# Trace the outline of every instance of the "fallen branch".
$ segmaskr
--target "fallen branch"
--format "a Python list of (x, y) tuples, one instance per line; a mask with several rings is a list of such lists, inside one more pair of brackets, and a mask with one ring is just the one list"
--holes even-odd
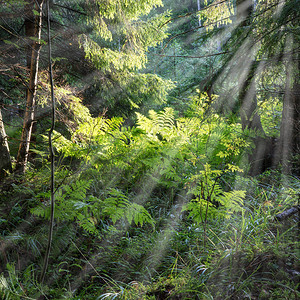
[(294, 206), (291, 208), (286, 210), (281, 213), (277, 214), (275, 217), (276, 220), (281, 221), (287, 218), (300, 211), (300, 206), (298, 205), (299, 206)]

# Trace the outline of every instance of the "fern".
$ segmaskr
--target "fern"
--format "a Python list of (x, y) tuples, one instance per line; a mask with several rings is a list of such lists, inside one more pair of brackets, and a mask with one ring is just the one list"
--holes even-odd
[[(188, 194), (191, 194), (196, 198), (191, 200), (188, 204), (183, 207), (183, 211), (188, 211), (190, 212), (189, 216), (193, 218), (197, 222), (201, 222), (208, 217), (214, 217), (218, 216), (228, 218), (230, 218), (233, 213), (243, 211), (243, 201), (247, 192), (239, 190), (226, 192), (225, 193), (217, 181), (225, 171), (215, 170), (211, 170), (211, 166), (209, 164), (205, 164), (203, 169), (199, 174), (192, 176), (186, 185), (188, 189)], [(215, 208), (221, 206), (217, 209)]]
[(103, 204), (103, 213), (110, 218), (114, 224), (118, 221), (124, 219), (130, 224), (133, 222), (137, 225), (143, 226), (143, 224), (148, 223), (154, 226), (154, 221), (149, 213), (143, 206), (136, 203), (130, 203), (126, 195), (125, 195), (120, 191), (116, 189), (111, 189), (110, 193), (110, 197), (106, 198)]
[[(173, 109), (168, 107), (159, 112), (151, 110), (147, 117), (137, 112), (137, 122), (135, 127), (131, 128), (122, 127), (123, 120), (119, 118), (106, 119), (102, 117), (92, 119), (88, 122), (83, 122), (71, 136), (71, 141), (64, 138), (57, 139), (57, 149), (68, 155), (70, 151), (74, 151), (75, 157), (85, 161), (90, 160), (90, 169), (85, 172), (100, 179), (94, 181), (96, 190), (102, 190), (103, 186), (114, 187), (119, 186), (123, 189), (131, 189), (134, 185), (150, 181), (152, 185), (181, 190), (185, 185), (194, 198), (201, 198), (201, 202), (208, 202), (211, 212), (216, 202), (221, 205), (220, 214), (226, 210), (233, 212), (237, 210), (241, 203), (242, 195), (227, 195), (215, 181), (220, 175), (243, 171), (237, 166), (244, 148), (248, 146), (241, 134), (241, 125), (227, 124), (226, 120), (213, 114), (209, 117), (205, 115), (205, 109), (200, 104), (208, 100), (206, 95), (200, 95), (198, 100), (194, 102), (194, 113), (190, 112), (190, 117), (176, 118)], [(96, 209), (100, 210), (104, 216), (109, 218), (115, 223), (122, 219), (128, 222), (134, 222), (134, 212), (141, 212), (136, 208), (132, 209), (132, 203), (128, 201), (127, 196), (119, 194), (111, 189), (109, 195), (103, 200), (87, 200), (88, 196), (84, 196), (84, 191), (76, 196), (74, 190), (70, 196), (67, 187), (58, 197), (68, 199), (67, 204), (60, 203), (58, 208), (62, 211), (68, 211), (70, 218), (77, 219), (78, 212), (88, 218), (88, 213), (82, 213), (91, 209), (96, 216)], [(35, 213), (42, 215), (41, 209), (37, 209)], [(231, 203), (230, 198), (236, 199)], [(142, 225), (142, 220), (137, 223)], [(61, 214), (61, 218), (67, 217)]]
[[(109, 217), (114, 224), (119, 220), (126, 220), (130, 225), (133, 221), (136, 226), (143, 226), (146, 222), (154, 226), (154, 220), (144, 207), (136, 203), (132, 203), (129, 201), (127, 196), (117, 189), (111, 189), (109, 192), (109, 196), (103, 200), (101, 200), (93, 196), (86, 196), (91, 182), (84, 180), (78, 180), (69, 185), (65, 185), (57, 192), (56, 196), (55, 217), (57, 221), (75, 221), (82, 229), (91, 234), (98, 235), (98, 232), (96, 228), (97, 218)], [(50, 218), (50, 208), (49, 204), (41, 204), (31, 210), (31, 214), (48, 219)]]
[(92, 217), (88, 217), (82, 214), (79, 214), (75, 217), (77, 217), (78, 223), (80, 227), (81, 227), (87, 232), (91, 234), (97, 235), (96, 226), (95, 228), (96, 223), (94, 221)]
[(155, 136), (160, 133), (164, 139), (169, 140), (172, 135), (172, 130), (174, 126), (174, 112), (172, 108), (168, 107), (163, 110), (165, 111), (158, 112), (158, 113), (152, 110), (149, 111), (149, 118), (146, 117), (138, 113), (137, 114), (137, 121), (138, 127), (146, 132), (146, 134), (153, 138)]
[(223, 206), (224, 216), (229, 219), (231, 215), (236, 212), (241, 212), (243, 209), (244, 203), (244, 199), (246, 195), (246, 191), (238, 190), (235, 191), (225, 192), (218, 199), (218, 200)]
[[(215, 207), (214, 207), (212, 203), (208, 202), (203, 199), (199, 197), (195, 197), (197, 198), (193, 199), (182, 207), (182, 212), (187, 211), (189, 212), (189, 217), (193, 219), (196, 223), (200, 223), (204, 221), (206, 217), (213, 218), (216, 215), (217, 211)], [(206, 214), (206, 209), (208, 205), (208, 212), (207, 217)]]
[[(91, 221), (89, 213), (89, 209), (90, 205), (87, 201), (87, 191), (92, 181), (78, 180), (69, 185), (64, 185), (57, 191), (56, 196), (55, 217), (57, 221), (72, 221), (76, 220), (79, 226), (88, 232), (96, 235), (98, 234), (95, 225), (95, 223)], [(31, 213), (37, 216), (42, 217), (46, 219), (50, 219), (50, 207), (49, 202), (45, 205), (41, 203), (40, 205), (32, 209), (31, 208)]]

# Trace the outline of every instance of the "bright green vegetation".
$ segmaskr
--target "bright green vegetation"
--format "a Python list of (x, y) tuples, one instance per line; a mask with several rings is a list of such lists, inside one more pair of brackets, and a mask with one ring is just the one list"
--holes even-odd
[(279, 172), (271, 171), (255, 179), (242, 176), (240, 168), (241, 156), (247, 146), (238, 123), (228, 125), (225, 120), (213, 114), (207, 119), (197, 110), (188, 113), (194, 117), (176, 118), (172, 109), (166, 109), (160, 112), (149, 111), (149, 117), (138, 114), (136, 125), (130, 128), (121, 126), (122, 120), (118, 118), (111, 119), (87, 117), (68, 139), (57, 133), (54, 139), (60, 163), (56, 172), (56, 197), (54, 237), (51, 256), (51, 266), (48, 275), (51, 280), (47, 285), (40, 286), (36, 278), (41, 262), (41, 245), (46, 243), (48, 225), (42, 219), (49, 219), (49, 165), (46, 153), (39, 152), (39, 169), (28, 170), (23, 185), (13, 185), (13, 191), (2, 192), (3, 210), (8, 216), (1, 219), (3, 251), (3, 259), (7, 264), (7, 271), (1, 276), (1, 294), (9, 299), (37, 298), (42, 293), (53, 299), (248, 299), (297, 299), (297, 275), (299, 251), (297, 219), (292, 218), (281, 223), (274, 220), (274, 216), (286, 208), (297, 204), (300, 190), (299, 178), (291, 176), (282, 176)]
[[(53, 232), (49, 263), (43, 283), (40, 278), (44, 261), (51, 217), (50, 158), (47, 133), (50, 127), (50, 105), (47, 63), (45, 59), (46, 37), (42, 44), (35, 121), (26, 172), (17, 172), (18, 148), (22, 127), (20, 115), (3, 110), (0, 122), (0, 160), (5, 158), (3, 147), (11, 155), (11, 169), (0, 164), (0, 299), (71, 299), (75, 300), (130, 299), (300, 299), (299, 209), (300, 191), (299, 156), (299, 82), (299, 13), (294, 6), (299, 2), (292, 0), (283, 3), (258, 1), (255, 10), (240, 11), (240, 6), (249, 1), (224, 1), (216, 2), (141, 0), (96, 0), (92, 1), (51, 1), (52, 18), (54, 90), (56, 99), (56, 121), (52, 139), (55, 152), (55, 200)], [(26, 91), (29, 71), (20, 67), (25, 60), (23, 40), (33, 38), (19, 32), (12, 37), (7, 30), (0, 34), (4, 55), (0, 59), (0, 86), (4, 93), (0, 98), (2, 107), (26, 107), (22, 93)], [(18, 29), (26, 17), (18, 14), (14, 20), (9, 14), (2, 20), (5, 28)], [(7, 1), (4, 11), (23, 12), (30, 2)], [(277, 215), (296, 207), (299, 211), (281, 219)], [(9, 150), (5, 143), (4, 126), (8, 136)], [(14, 60), (8, 54), (13, 50), (15, 55)], [(40, 13), (31, 7), (34, 16)], [(18, 88), (22, 79), (26, 84)], [(66, 44), (71, 53), (64, 51)]]

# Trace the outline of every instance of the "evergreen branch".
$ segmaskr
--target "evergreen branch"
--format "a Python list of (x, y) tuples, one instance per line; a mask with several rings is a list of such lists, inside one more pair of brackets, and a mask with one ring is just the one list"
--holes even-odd
[[(281, 27), (282, 25), (280, 22), (279, 24), (270, 30), (264, 33), (263, 35), (259, 36), (257, 40), (255, 40), (255, 43), (258, 43), (262, 41), (265, 37), (269, 35), (273, 32)], [(291, 22), (295, 20), (297, 20), (300, 18), (296, 16), (297, 17), (291, 18), (292, 19), (286, 21), (284, 25), (286, 25)]]
[[(170, 22), (171, 22), (177, 19), (186, 17), (191, 16), (198, 13), (198, 12), (203, 11), (213, 6), (215, 6), (217, 5), (213, 3), (201, 9), (194, 12), (192, 12), (182, 15), (180, 15), (176, 17), (170, 19), (166, 22), (160, 26), (160, 28), (164, 26)], [(216, 4), (218, 5), (228, 1), (229, 0), (224, 0), (222, 1)]]
[(73, 9), (73, 8), (58, 4), (59, 3), (55, 3), (54, 5), (60, 7), (74, 12), (79, 14), (87, 16), (87, 13), (79, 11), (80, 10)]
[(224, 52), (217, 53), (204, 55), (200, 56), (196, 56), (180, 55), (171, 55), (157, 54), (153, 54), (153, 55), (161, 57), (168, 57), (172, 58), (176, 57), (181, 58), (204, 58), (209, 57), (216, 56), (229, 53), (228, 51), (224, 51)]
[(223, 18), (213, 22), (210, 22), (209, 24), (198, 26), (183, 32), (177, 34), (172, 37), (168, 40), (166, 44), (163, 48), (163, 50), (166, 48), (171, 41), (179, 36), (187, 34), (187, 33), (195, 31), (199, 29), (208, 27), (214, 24), (216, 24), (220, 22), (231, 18), (231, 16), (229, 17)]
[[(218, 23), (225, 20), (232, 18), (232, 16), (228, 16), (230, 17), (223, 18), (210, 23), (205, 25), (198, 26), (194, 28), (188, 30), (177, 34), (170, 38), (167, 42), (163, 49), (164, 50), (171, 41), (177, 37), (183, 35), (187, 34), (187, 33), (195, 31), (201, 28), (205, 28)], [(249, 20), (251, 17), (251, 19), (263, 14), (268, 11), (273, 7), (281, 3), (285, 3), (285, 1), (280, 1), (279, 3), (273, 4), (269, 6), (264, 10), (260, 12), (245, 18)], [(215, 4), (212, 4), (208, 6), (198, 11), (202, 11), (212, 6), (215, 6)], [(193, 13), (190, 13), (179, 17), (183, 17), (187, 16)], [(163, 26), (167, 23), (173, 20), (171, 18), (169, 21), (162, 25)], [(227, 1), (228, 0), (226, 0), (219, 3), (217, 4), (220, 4)]]

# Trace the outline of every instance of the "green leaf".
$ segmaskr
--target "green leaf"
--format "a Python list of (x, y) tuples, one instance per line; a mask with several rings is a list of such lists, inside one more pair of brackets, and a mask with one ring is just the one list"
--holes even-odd
[(33, 9), (33, 14), (36, 16), (40, 16), (40, 12), (38, 12), (38, 11)]

